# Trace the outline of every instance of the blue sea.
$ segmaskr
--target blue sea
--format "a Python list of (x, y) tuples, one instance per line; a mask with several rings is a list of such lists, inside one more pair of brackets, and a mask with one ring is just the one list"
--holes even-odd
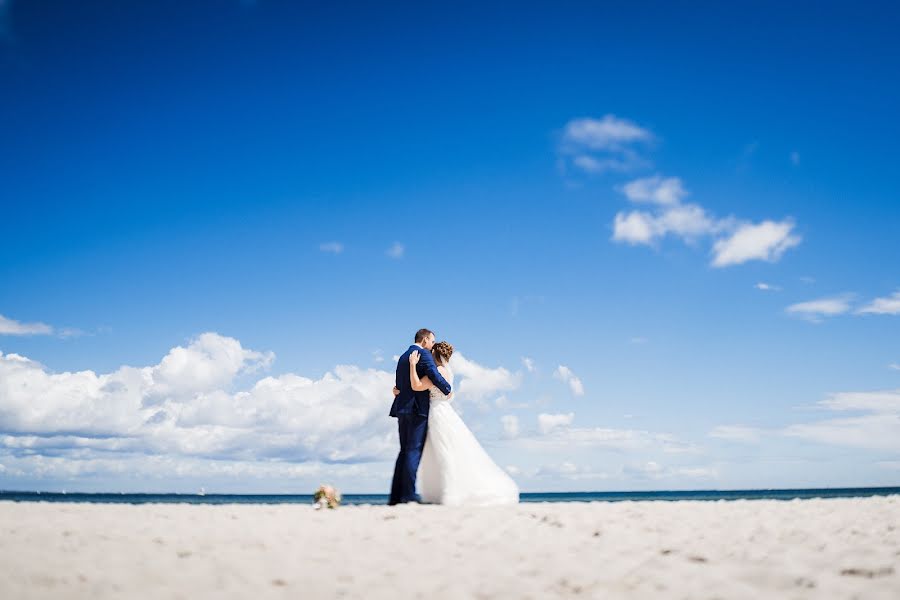
[[(900, 494), (900, 487), (881, 487), (877, 488), (858, 488), (739, 490), (720, 491), (716, 490), (684, 491), (534, 493), (524, 493), (520, 495), (520, 502), (572, 502), (663, 501), (695, 500), (704, 501), (769, 499), (786, 501), (795, 499), (868, 497)], [(312, 495), (215, 494), (131, 493), (78, 493), (15, 491), (0, 491), (0, 501), (35, 502), (71, 502), (143, 504), (148, 503), (227, 504), (312, 504)], [(387, 505), (388, 496), (380, 494), (344, 494), (342, 504), (347, 505)]]

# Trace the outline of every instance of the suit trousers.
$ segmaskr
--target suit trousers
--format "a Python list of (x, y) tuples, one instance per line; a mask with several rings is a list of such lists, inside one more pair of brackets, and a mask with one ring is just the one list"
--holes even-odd
[(413, 415), (401, 415), (397, 417), (398, 423), (400, 446), (400, 451), (396, 461), (389, 502), (390, 505), (409, 502), (416, 502), (420, 500), (416, 490), (416, 477), (426, 438), (427, 432), (428, 416)]

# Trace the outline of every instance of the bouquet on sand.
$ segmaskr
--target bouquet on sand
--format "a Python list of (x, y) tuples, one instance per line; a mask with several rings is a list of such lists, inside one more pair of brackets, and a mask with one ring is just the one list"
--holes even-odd
[(334, 509), (340, 504), (341, 500), (340, 492), (332, 486), (328, 485), (321, 485), (316, 491), (313, 496), (314, 502), (314, 508), (317, 510), (323, 508)]

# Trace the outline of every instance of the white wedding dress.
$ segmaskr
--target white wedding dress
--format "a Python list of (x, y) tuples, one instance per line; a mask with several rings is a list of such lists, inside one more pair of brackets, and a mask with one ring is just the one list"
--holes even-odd
[[(519, 503), (519, 491), (515, 482), (488, 455), (452, 406), (448, 398), (435, 387), (430, 388), (430, 405), (426, 440), (417, 476), (421, 500), (425, 503), (452, 505), (494, 505)], [(443, 365), (440, 369), (446, 380), (452, 384), (453, 374), (449, 367)]]

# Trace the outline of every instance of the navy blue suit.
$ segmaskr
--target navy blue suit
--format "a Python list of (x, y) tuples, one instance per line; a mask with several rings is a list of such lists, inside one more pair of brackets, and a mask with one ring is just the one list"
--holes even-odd
[(428, 390), (417, 392), (411, 388), (409, 356), (414, 351), (419, 351), (420, 359), (415, 368), (420, 379), (427, 376), (435, 386), (448, 396), (451, 391), (451, 385), (439, 374), (430, 351), (413, 344), (399, 359), (396, 370), (396, 387), (401, 391), (395, 398), (390, 411), (390, 416), (398, 418), (400, 449), (395, 466), (389, 502), (390, 505), (420, 500), (415, 491), (416, 476), (427, 434), (427, 425), (430, 402), (430, 395)]

